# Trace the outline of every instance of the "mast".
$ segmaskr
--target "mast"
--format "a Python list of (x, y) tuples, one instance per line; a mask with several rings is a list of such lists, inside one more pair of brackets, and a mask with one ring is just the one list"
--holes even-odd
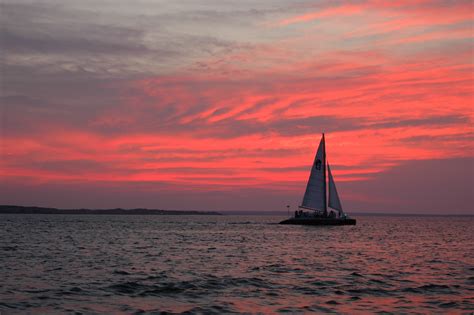
[(327, 215), (327, 192), (326, 173), (326, 155), (325, 140), (325, 136), (323, 132), (322, 136), (323, 150), (323, 170), (324, 178), (323, 182), (324, 200), (324, 215)]

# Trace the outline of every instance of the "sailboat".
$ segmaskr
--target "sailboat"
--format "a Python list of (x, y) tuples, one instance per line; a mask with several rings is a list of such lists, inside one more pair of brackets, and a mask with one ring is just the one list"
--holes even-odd
[[(311, 170), (302, 203), (295, 212), (294, 216), (279, 223), (282, 224), (315, 225), (356, 225), (356, 220), (349, 217), (343, 210), (329, 164), (326, 158), (325, 137), (323, 132)], [(328, 207), (332, 209), (328, 211)]]

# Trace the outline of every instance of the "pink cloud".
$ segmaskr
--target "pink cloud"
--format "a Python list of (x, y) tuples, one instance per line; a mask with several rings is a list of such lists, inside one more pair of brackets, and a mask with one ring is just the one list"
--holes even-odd
[[(299, 193), (304, 185), (321, 131), (327, 131), (328, 153), (337, 181), (347, 184), (365, 182), (411, 161), (473, 157), (473, 123), (472, 33), (463, 23), (473, 17), (468, 4), (461, 2), (448, 7), (436, 2), (421, 1), (391, 2), (369, 1), (358, 4), (326, 6), (280, 20), (279, 26), (296, 24), (304, 30), (263, 43), (250, 45), (243, 49), (231, 50), (198, 60), (189, 67), (166, 74), (151, 74), (133, 79), (123, 80), (110, 88), (117, 96), (112, 106), (84, 107), (91, 112), (78, 124), (71, 115), (58, 117), (33, 110), (19, 112), (18, 121), (25, 122), (21, 132), (8, 131), (2, 139), (3, 154), (0, 164), (2, 175), (10, 180), (26, 179), (35, 183), (159, 183), (161, 189), (201, 189), (207, 191), (231, 191), (250, 188)], [(332, 20), (342, 18), (354, 28), (349, 31)], [(304, 24), (315, 20), (323, 22), (315, 29)], [(435, 41), (440, 49), (425, 48), (426, 43)], [(323, 35), (316, 32), (322, 29), (328, 33)], [(457, 39), (454, 49), (449, 43)]]

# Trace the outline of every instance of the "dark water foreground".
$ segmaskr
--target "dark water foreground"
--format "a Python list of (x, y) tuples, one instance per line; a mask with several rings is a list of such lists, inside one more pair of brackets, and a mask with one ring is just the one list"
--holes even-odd
[(471, 313), (474, 309), (474, 219), (467, 217), (357, 217), (358, 225), (337, 227), (290, 226), (268, 223), (281, 221), (282, 217), (234, 216), (176, 216), (0, 215), (0, 313), (44, 313), (49, 314), (70, 312), (95, 313), (144, 313), (148, 312), (193, 313), (300, 313), (319, 312), (353, 313), (380, 312), (411, 313)]

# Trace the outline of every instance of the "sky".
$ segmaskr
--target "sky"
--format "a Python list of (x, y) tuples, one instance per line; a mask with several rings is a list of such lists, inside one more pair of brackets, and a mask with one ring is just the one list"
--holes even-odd
[(286, 205), (300, 205), (321, 133), (326, 133), (327, 155), (346, 212), (445, 213), (474, 214), (473, 45), (473, 1), (398, 1), (182, 0), (44, 1), (2, 0), (0, 7), (0, 176), (0, 204), (32, 205), (68, 208), (132, 208), (141, 207), (165, 209), (286, 211)]

